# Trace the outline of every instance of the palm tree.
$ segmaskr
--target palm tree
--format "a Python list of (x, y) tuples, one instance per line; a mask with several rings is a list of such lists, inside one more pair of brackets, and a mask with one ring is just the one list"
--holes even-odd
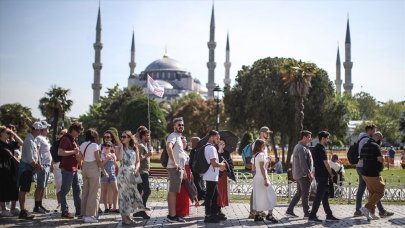
[(304, 98), (309, 94), (309, 90), (311, 87), (311, 77), (316, 73), (316, 69), (314, 65), (305, 63), (291, 59), (286, 59), (284, 62), (281, 70), (282, 78), (289, 91), (289, 94), (294, 97), (295, 103), (295, 120), (294, 124), (295, 128), (291, 135), (290, 140), (287, 157), (287, 164), (290, 164), (291, 157), (293, 150), (293, 144), (297, 141), (299, 132), (303, 130), (304, 111)]
[(61, 87), (58, 87), (54, 84), (49, 91), (45, 93), (47, 95), (39, 100), (39, 108), (42, 114), (46, 119), (52, 123), (52, 140), (54, 141), (56, 140), (56, 136), (58, 129), (58, 124), (60, 117), (64, 122), (65, 113), (69, 111), (73, 104), (72, 100), (67, 99), (67, 95), (70, 93), (70, 89), (65, 89)]

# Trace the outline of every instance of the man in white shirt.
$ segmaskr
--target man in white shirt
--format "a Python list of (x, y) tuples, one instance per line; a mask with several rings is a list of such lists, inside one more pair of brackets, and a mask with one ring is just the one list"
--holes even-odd
[(50, 166), (52, 162), (52, 159), (50, 151), (51, 145), (49, 140), (47, 136), (49, 132), (48, 127), (52, 126), (45, 121), (41, 121), (42, 127), (40, 131), (40, 135), (35, 138), (35, 143), (37, 144), (39, 152), (39, 157), (41, 164), (44, 168), (39, 172), (37, 174), (37, 182), (36, 189), (34, 194), (35, 200), (35, 205), (33, 211), (35, 213), (39, 213), (43, 214), (51, 212), (42, 205), (42, 201), (44, 193), (44, 189), (46, 188), (50, 172)]
[(176, 215), (176, 199), (177, 193), (179, 193), (184, 173), (185, 175), (184, 169), (181, 165), (180, 161), (183, 153), (183, 148), (182, 141), (181, 137), (184, 130), (184, 124), (182, 116), (177, 118), (173, 119), (173, 125), (174, 131), (167, 137), (167, 141), (166, 148), (169, 159), (168, 158), (167, 168), (169, 184), (168, 197), (167, 196), (169, 214), (166, 218), (171, 222), (185, 222), (184, 219)]
[(205, 216), (204, 223), (219, 223), (221, 219), (218, 215), (219, 211), (219, 207), (217, 203), (218, 190), (217, 187), (219, 175), (219, 171), (225, 171), (225, 163), (219, 163), (218, 153), (216, 147), (220, 140), (220, 136), (218, 132), (213, 130), (208, 133), (208, 137), (209, 137), (207, 146), (205, 146), (204, 153), (207, 163), (211, 163), (208, 169), (203, 175), (203, 178), (206, 182), (206, 187), (205, 210)]

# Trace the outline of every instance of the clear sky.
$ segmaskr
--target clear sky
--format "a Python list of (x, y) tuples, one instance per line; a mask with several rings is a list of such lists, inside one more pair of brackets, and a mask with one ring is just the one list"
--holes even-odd
[[(256, 60), (267, 57), (291, 57), (313, 62), (327, 71), (331, 80), (335, 80), (335, 69), (337, 45), (340, 44), (340, 59), (344, 62), (344, 47), (347, 17), (349, 13), (351, 34), (353, 67), (352, 72), (353, 92), (366, 91), (381, 101), (392, 99), (396, 101), (405, 100), (405, 0), (352, 0), (348, 1), (316, 0), (309, 1), (233, 0), (219, 0), (215, 3), (216, 43), (215, 59), (217, 63), (215, 73), (215, 82), (223, 86), (226, 36), (229, 30), (232, 68), (231, 73), (232, 84), (237, 73), (242, 65), (250, 65)], [(92, 102), (92, 92), (95, 30), (98, 6), (98, 0), (0, 0), (0, 105), (7, 103), (18, 102), (31, 108), (35, 117), (42, 118), (38, 109), (39, 100), (52, 85), (56, 85), (71, 89), (71, 98), (74, 102), (70, 116), (77, 116), (86, 112)], [(122, 87), (126, 87), (129, 73), (130, 50), (132, 31), (135, 30), (136, 64), (135, 73), (140, 73), (154, 60), (162, 58), (166, 46), (170, 57), (179, 61), (196, 77), (205, 85), (208, 77), (207, 69), (209, 29), (212, 1), (176, 0), (126, 0), (101, 0), (102, 44), (103, 42), (102, 57), (103, 68), (101, 72), (102, 94), (117, 83)], [(342, 78), (344, 78), (344, 69), (342, 65)]]

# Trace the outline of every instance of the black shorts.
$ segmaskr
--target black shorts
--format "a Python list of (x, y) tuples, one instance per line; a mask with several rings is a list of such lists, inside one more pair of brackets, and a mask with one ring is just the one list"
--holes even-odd
[(33, 176), (33, 172), (28, 170), (26, 170), (20, 175), (19, 184), (19, 188), (21, 192), (30, 192), (30, 190), (32, 182)]

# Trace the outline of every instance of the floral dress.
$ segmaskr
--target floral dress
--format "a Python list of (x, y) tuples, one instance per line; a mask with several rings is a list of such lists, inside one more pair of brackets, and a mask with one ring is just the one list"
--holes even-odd
[(136, 152), (131, 148), (124, 148), (123, 158), (121, 162), (121, 166), (119, 172), (118, 178), (119, 200), (119, 205), (121, 214), (124, 215), (129, 216), (131, 213), (145, 210), (143, 203), (142, 198), (137, 189), (137, 185), (134, 180), (134, 175), (136, 156)]

